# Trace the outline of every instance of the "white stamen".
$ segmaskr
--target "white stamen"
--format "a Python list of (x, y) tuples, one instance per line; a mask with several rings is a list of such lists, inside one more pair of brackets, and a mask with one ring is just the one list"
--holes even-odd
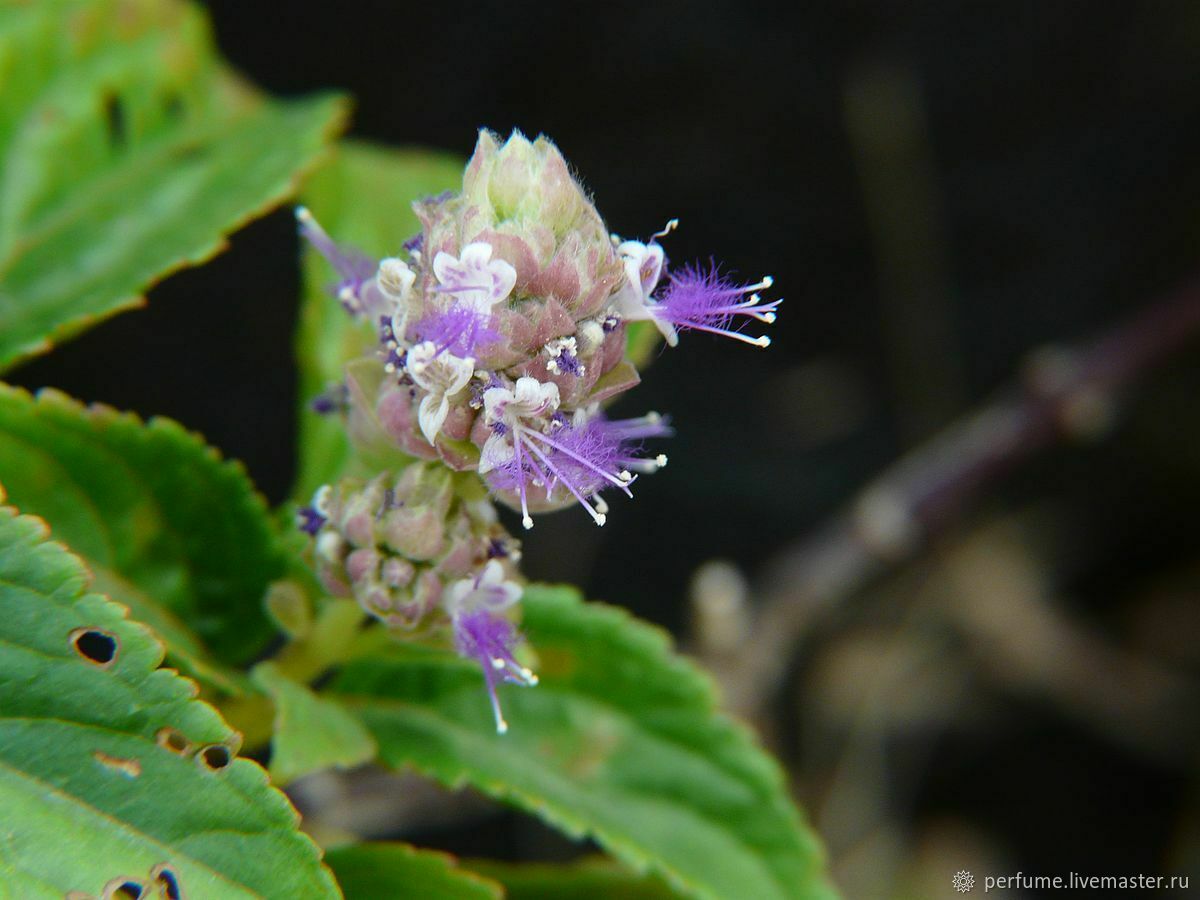
[(601, 513), (595, 513), (593, 517), (597, 525), (603, 527), (606, 523), (606, 515)]
[(597, 494), (592, 497), (593, 503), (597, 511), (602, 514), (607, 514), (609, 507), (606, 501)]
[(506, 665), (505, 661), (501, 658), (492, 658), (492, 667), (497, 670), (503, 670)]
[(631, 473), (627, 470), (622, 470), (617, 474), (620, 480), (627, 483), (632, 481), (633, 477)]
[(659, 468), (663, 468), (667, 466), (668, 460), (668, 456), (664, 454), (660, 454), (655, 458), (655, 462)]
[(652, 235), (652, 238), (664, 237), (668, 235), (679, 226), (679, 219), (675, 218), (671, 218), (666, 224), (662, 230)]
[(527, 530), (533, 529), (533, 519), (529, 515), (525, 515), (522, 520), (523, 527)]
[(498, 734), (505, 734), (508, 730), (508, 724), (497, 711), (496, 720), (496, 729)]
[(298, 222), (306, 224), (313, 222), (314, 218), (308, 208), (304, 206), (297, 206), (295, 209), (295, 216)]

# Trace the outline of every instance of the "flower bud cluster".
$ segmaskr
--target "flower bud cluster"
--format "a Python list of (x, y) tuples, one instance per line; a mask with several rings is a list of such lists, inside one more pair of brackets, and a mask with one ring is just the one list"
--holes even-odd
[(365, 320), (379, 340), (373, 356), (349, 364), (343, 389), (322, 399), (321, 409), (346, 416), (351, 437), (366, 457), (381, 446), (417, 459), (397, 477), (386, 474), (367, 482), (346, 481), (318, 496), (301, 523), (315, 537), (315, 560), (323, 583), (334, 593), (354, 596), (367, 612), (399, 631), (417, 627), (437, 612), (452, 621), (458, 651), (481, 660), (500, 727), (503, 723), (494, 691), (498, 678), (532, 684), (533, 675), (511, 656), (517, 635), (503, 614), (519, 597), (511, 550), (497, 555), (495, 548), (516, 546), (503, 533), (481, 489), (477, 498), (463, 485), (482, 483), (494, 498), (520, 511), (524, 528), (533, 527), (533, 514), (578, 505), (601, 526), (609, 513), (601, 492), (612, 488), (628, 496), (638, 475), (661, 469), (667, 457), (645, 452), (644, 443), (672, 434), (665, 420), (654, 412), (634, 419), (610, 419), (603, 407), (639, 382), (638, 371), (626, 355), (628, 322), (651, 322), (672, 347), (682, 331), (706, 331), (764, 348), (770, 340), (740, 332), (742, 322), (773, 323), (779, 301), (763, 302), (757, 292), (772, 286), (770, 277), (742, 287), (712, 268), (687, 266), (669, 271), (659, 239), (676, 227), (675, 220), (645, 243), (613, 236), (555, 146), (543, 136), (532, 142), (516, 132), (504, 143), (485, 130), (465, 171), (462, 189), (413, 204), (423, 229), (396, 254), (376, 262), (336, 245), (304, 208), (297, 211), (302, 233), (339, 272), (334, 294), (349, 314)]
[(455, 484), (455, 474), (433, 463), (414, 463), (398, 474), (384, 472), (367, 481), (349, 478), (318, 491), (311, 506), (301, 512), (314, 536), (314, 560), (319, 581), (332, 596), (353, 597), (365, 611), (393, 629), (408, 631), (429, 623), (448, 587), (472, 576), (491, 560), (498, 560), (507, 579), (517, 579), (515, 563), (520, 557), (519, 546), (499, 524), (494, 507), (481, 492), (472, 500), (465, 499)]

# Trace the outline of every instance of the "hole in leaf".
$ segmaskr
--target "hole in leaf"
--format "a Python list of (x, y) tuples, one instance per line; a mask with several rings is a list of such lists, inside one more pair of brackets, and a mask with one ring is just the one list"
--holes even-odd
[(150, 875), (158, 889), (159, 896), (165, 900), (183, 900), (184, 896), (177, 876), (166, 864), (160, 863), (152, 869)]
[(125, 145), (127, 138), (126, 128), (127, 128), (126, 116), (123, 102), (120, 97), (111, 93), (105, 96), (104, 105), (104, 111), (110, 144), (119, 149)]
[(125, 758), (113, 756), (98, 750), (93, 752), (93, 757), (102, 765), (131, 779), (139, 777), (141, 773), (141, 763), (135, 758)]
[(180, 732), (172, 727), (166, 726), (158, 730), (155, 737), (158, 745), (174, 753), (184, 756), (189, 755), (192, 749), (191, 742)]
[(144, 889), (141, 883), (121, 877), (110, 882), (106, 885), (101, 896), (102, 900), (140, 900), (143, 896)]
[(85, 659), (99, 666), (106, 667), (111, 664), (116, 657), (118, 649), (118, 642), (115, 636), (102, 630), (91, 628), (80, 628), (71, 632), (70, 640), (76, 652)]
[(203, 765), (213, 771), (218, 771), (229, 765), (232, 760), (232, 754), (229, 748), (223, 744), (212, 744), (202, 748), (198, 754), (198, 758)]

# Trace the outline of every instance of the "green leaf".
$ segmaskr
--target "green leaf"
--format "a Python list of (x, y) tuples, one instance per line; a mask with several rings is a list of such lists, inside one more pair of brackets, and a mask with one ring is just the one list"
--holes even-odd
[(330, 687), (357, 710), (377, 739), (383, 762), (398, 767), (409, 765), (453, 787), (464, 783), (537, 813), (572, 835), (589, 835), (636, 870), (655, 867), (678, 889), (703, 897), (820, 898), (834, 896), (824, 877), (821, 847), (790, 802), (781, 771), (742, 728), (717, 711), (711, 683), (687, 661), (671, 653), (669, 636), (612, 607), (583, 603), (570, 588), (529, 587), (525, 593), (523, 630), (538, 656), (538, 687), (505, 686), (501, 691), (510, 732), (496, 735), (477, 666), (447, 651), (401, 644), (348, 663)]
[(329, 850), (325, 860), (335, 874), (347, 900), (483, 900), (498, 900), (505, 895), (500, 886), (477, 874), (458, 868), (453, 858), (445, 854), (420, 850), (405, 844), (388, 842), (349, 845)]
[(308, 687), (288, 678), (273, 663), (262, 663), (253, 669), (252, 680), (269, 695), (275, 706), (270, 772), (274, 783), (285, 784), (298, 777), (333, 766), (346, 768), (364, 764), (372, 760), (376, 752), (376, 742), (359, 720), (334, 699), (316, 696)]
[(145, 626), (127, 619), (125, 608), (86, 590), (88, 574), (81, 561), (52, 541), (43, 522), (0, 507), (0, 807), (3, 811), (0, 883), (13, 898), (60, 900), (68, 890), (96, 895), (117, 876), (146, 880), (153, 867), (167, 865), (188, 897), (272, 897), (336, 898), (339, 894), (314, 844), (297, 830), (298, 815), (255, 762), (233, 757), (240, 739), (209, 705), (195, 699), (195, 685), (162, 668), (163, 648)]
[(569, 864), (519, 864), (480, 860), (465, 860), (463, 864), (473, 871), (499, 882), (503, 886), (507, 900), (574, 900), (582, 897), (605, 898), (618, 897), (622, 900), (669, 900), (680, 896), (658, 877), (646, 874), (636, 874), (603, 858), (592, 858)]
[(220, 670), (216, 660), (237, 665), (253, 657), (275, 631), (261, 603), (268, 585), (285, 567), (266, 508), (239, 465), (222, 461), (217, 452), (170, 420), (158, 418), (146, 422), (103, 406), (85, 407), (56, 391), (43, 390), (35, 399), (20, 389), (0, 385), (0, 480), (14, 506), (45, 518), (60, 538), (85, 558), (103, 586), (164, 638), (173, 664), (200, 679), (231, 681), (233, 674)]
[(0, 370), (33, 355), (111, 315), (142, 302), (139, 296), (149, 285), (181, 266), (200, 263), (222, 249), (222, 236), (292, 194), (299, 175), (311, 165), (344, 118), (344, 103), (333, 95), (270, 103), (219, 63), (206, 18), (197, 6), (169, 0), (41, 0), (0, 8), (0, 284)]
[[(379, 258), (400, 253), (403, 242), (421, 229), (412, 207), (413, 200), (461, 186), (463, 161), (457, 157), (418, 149), (390, 149), (357, 142), (342, 142), (334, 159), (311, 178), (304, 191), (304, 202), (337, 243), (348, 245)], [(320, 417), (311, 410), (311, 399), (342, 379), (345, 363), (367, 351), (376, 337), (372, 328), (349, 318), (327, 289), (336, 279), (328, 263), (309, 247), (304, 258), (304, 298), (296, 347), (300, 374), (300, 456), (295, 499), (305, 503), (318, 486), (334, 480), (349, 464), (350, 450), (343, 424), (334, 417)]]

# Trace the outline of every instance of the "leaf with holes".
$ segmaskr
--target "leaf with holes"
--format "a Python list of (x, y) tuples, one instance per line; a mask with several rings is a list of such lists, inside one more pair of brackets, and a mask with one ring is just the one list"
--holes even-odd
[(267, 509), (238, 465), (220, 460), (216, 451), (172, 421), (157, 418), (147, 422), (100, 405), (87, 408), (58, 392), (43, 390), (36, 399), (19, 389), (0, 385), (0, 481), (14, 506), (47, 519), (57, 536), (85, 558), (97, 576), (98, 586), (126, 605), (165, 640), (171, 660), (185, 672), (230, 690), (236, 675), (219, 664), (245, 662), (260, 650), (275, 629), (263, 611), (263, 598), (269, 583), (284, 571), (283, 555), (275, 542)]
[(206, 18), (196, 5), (167, 0), (43, 0), (0, 7), (0, 290), (0, 369), (39, 352), (120, 310), (139, 304), (139, 293), (172, 270), (208, 259), (222, 247), (222, 236), (293, 192), (298, 175), (312, 164), (345, 115), (342, 100), (329, 96), (271, 103), (223, 67), (217, 57)]
[(164, 650), (148, 629), (126, 617), (125, 608), (88, 589), (84, 564), (61, 545), (48, 541), (45, 523), (0, 507), (0, 807), (3, 811), (3, 849), (0, 853), (0, 885), (22, 900), (64, 897), (70, 890), (98, 896), (108, 884), (178, 885), (191, 897), (251, 898), (264, 897), (336, 898), (340, 895), (315, 845), (297, 829), (298, 815), (256, 763), (234, 757), (240, 739), (211, 707), (195, 698), (194, 684), (159, 666)]
[(335, 874), (347, 900), (473, 900), (499, 900), (506, 895), (500, 885), (477, 874), (459, 868), (453, 858), (441, 853), (419, 850), (403, 843), (383, 842), (351, 845), (330, 849), (325, 859)]
[[(399, 253), (402, 243), (421, 229), (411, 204), (418, 198), (461, 186), (463, 161), (452, 156), (417, 149), (387, 149), (357, 142), (342, 142), (334, 159), (311, 178), (304, 192), (304, 202), (334, 239), (377, 258)], [(341, 382), (345, 362), (363, 354), (375, 338), (371, 329), (349, 318), (327, 290), (334, 277), (328, 263), (309, 247), (304, 258), (304, 298), (296, 347), (300, 373), (300, 459), (295, 498), (304, 503), (318, 486), (335, 479), (349, 463), (350, 451), (342, 423), (312, 411), (311, 400)]]
[(539, 686), (531, 688), (505, 687), (501, 693), (510, 732), (496, 735), (477, 666), (447, 651), (401, 644), (351, 660), (329, 688), (357, 711), (379, 743), (381, 760), (395, 767), (410, 765), (450, 785), (467, 784), (535, 812), (572, 835), (589, 835), (635, 869), (655, 868), (680, 890), (702, 897), (819, 898), (834, 896), (825, 879), (820, 845), (789, 800), (781, 771), (741, 728), (716, 710), (711, 684), (694, 666), (672, 653), (668, 636), (613, 607), (582, 602), (572, 588), (528, 587), (523, 600), (523, 629), (538, 657)]
[(285, 784), (296, 778), (330, 767), (346, 768), (364, 764), (373, 760), (376, 750), (374, 739), (357, 718), (333, 698), (317, 696), (306, 686), (290, 679), (270, 662), (256, 666), (252, 674), (253, 682), (269, 695), (275, 707), (270, 770), (273, 780), (278, 784)]

